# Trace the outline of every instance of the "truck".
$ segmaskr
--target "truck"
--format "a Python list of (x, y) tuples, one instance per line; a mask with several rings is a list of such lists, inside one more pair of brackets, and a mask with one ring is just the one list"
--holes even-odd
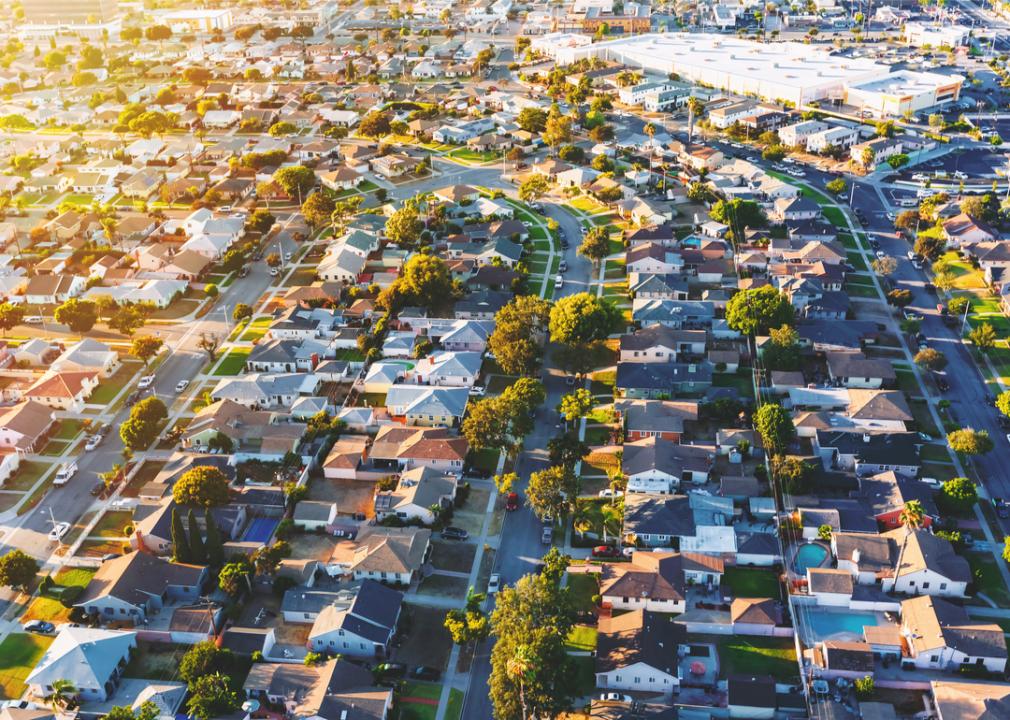
[(62, 464), (53, 481), (54, 486), (61, 486), (66, 484), (76, 473), (78, 469), (76, 461), (72, 461)]

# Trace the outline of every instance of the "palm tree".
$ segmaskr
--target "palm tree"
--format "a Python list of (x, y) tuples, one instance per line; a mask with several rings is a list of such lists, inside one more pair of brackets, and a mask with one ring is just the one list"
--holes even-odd
[(64, 679), (53, 681), (52, 688), (52, 693), (49, 697), (49, 701), (54, 708), (66, 709), (70, 705), (72, 700), (76, 697), (78, 691), (76, 687), (71, 681)]
[(690, 145), (693, 141), (693, 134), (695, 118), (703, 112), (705, 106), (703, 102), (694, 96), (688, 98), (687, 104), (689, 113), (688, 124), (688, 142)]
[(584, 534), (592, 528), (592, 524), (588, 517), (583, 514), (583, 511), (580, 507), (579, 513), (573, 521), (573, 528), (579, 535), (580, 539), (584, 538)]
[(529, 677), (530, 673), (534, 670), (532, 657), (528, 647), (525, 645), (520, 645), (516, 650), (515, 655), (507, 661), (506, 670), (508, 675), (515, 679), (519, 686), (520, 698), (523, 720), (527, 720), (527, 709), (525, 697), (525, 685), (524, 680)]
[(905, 527), (905, 533), (896, 566), (894, 577), (894, 582), (896, 586), (902, 566), (904, 552), (907, 545), (907, 541), (913, 530), (922, 527), (925, 514), (924, 508), (919, 500), (909, 500), (904, 505), (899, 515), (899, 523)]
[(603, 505), (601, 510), (603, 533), (603, 542), (607, 545), (608, 537), (608, 529), (612, 531), (619, 540), (620, 534), (620, 529), (623, 518), (623, 510), (614, 504)]

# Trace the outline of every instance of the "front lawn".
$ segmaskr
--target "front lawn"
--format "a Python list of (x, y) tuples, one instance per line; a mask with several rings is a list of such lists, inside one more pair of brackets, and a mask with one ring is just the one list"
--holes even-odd
[(566, 641), (566, 650), (573, 651), (591, 652), (596, 650), (597, 644), (598, 632), (595, 627), (584, 625), (576, 625), (572, 629)]
[(446, 708), (445, 715), (446, 720), (461, 720), (463, 707), (464, 695), (462, 691), (452, 688), (449, 697)]
[(262, 338), (265, 334), (274, 320), (272, 316), (262, 316), (252, 320), (246, 327), (239, 339), (245, 341), (255, 342)]
[(17, 699), (26, 691), (24, 681), (53, 641), (52, 637), (16, 633), (10, 635), (0, 643), (0, 692), (4, 699)]
[(82, 421), (75, 419), (64, 419), (60, 421), (58, 430), (53, 436), (54, 438), (69, 441), (75, 439), (81, 431), (82, 427)]
[(96, 388), (88, 400), (88, 404), (101, 405), (109, 405), (123, 389), (126, 384), (133, 376), (137, 371), (137, 365), (134, 363), (128, 363), (119, 368), (111, 377), (101, 380)]
[(734, 597), (747, 598), (780, 598), (780, 586), (776, 572), (770, 569), (763, 569), (734, 566), (725, 568), (724, 581), (731, 589)]
[(23, 461), (11, 479), (4, 484), (5, 489), (20, 491), (26, 491), (32, 488), (37, 481), (53, 466), (49, 464), (35, 461)]
[(596, 606), (592, 598), (599, 593), (598, 575), (591, 573), (573, 573), (568, 575), (567, 587), (576, 609), (580, 612), (594, 612)]
[(493, 474), (496, 472), (500, 455), (500, 451), (492, 448), (486, 448), (478, 451), (471, 451), (467, 459), (467, 464), (472, 468), (486, 473)]
[(976, 590), (984, 594), (1002, 607), (1010, 606), (1010, 592), (1004, 583), (995, 559), (989, 553), (966, 553), (965, 555), (970, 567)]
[(244, 370), (250, 351), (248, 348), (233, 348), (222, 358), (212, 374), (215, 376), (232, 376), (240, 374)]
[(106, 512), (91, 531), (92, 537), (109, 538), (120, 538), (127, 537), (126, 529), (133, 525), (133, 517), (131, 512), (125, 511), (116, 511), (112, 512)]
[(771, 675), (779, 681), (789, 681), (798, 676), (797, 658), (792, 638), (727, 637), (719, 639), (718, 648), (723, 677), (734, 675)]

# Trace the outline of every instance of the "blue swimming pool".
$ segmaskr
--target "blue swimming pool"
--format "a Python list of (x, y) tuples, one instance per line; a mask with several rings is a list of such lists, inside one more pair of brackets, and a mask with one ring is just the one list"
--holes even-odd
[(828, 550), (825, 546), (818, 543), (806, 543), (798, 548), (795, 553), (793, 562), (793, 566), (797, 573), (805, 575), (808, 568), (815, 568), (819, 567), (824, 563), (828, 556)]
[(279, 523), (279, 520), (271, 518), (255, 518), (245, 531), (242, 540), (246, 542), (252, 542), (267, 543), (272, 536), (274, 531)]
[(831, 639), (848, 639), (861, 638), (864, 626), (879, 626), (879, 617), (876, 613), (870, 612), (832, 611), (814, 607), (805, 612), (804, 623), (807, 627), (808, 634), (816, 641)]

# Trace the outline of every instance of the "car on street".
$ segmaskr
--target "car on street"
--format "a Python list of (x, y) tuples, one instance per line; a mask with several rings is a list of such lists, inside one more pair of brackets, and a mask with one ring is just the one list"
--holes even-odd
[(248, 276), (250, 272), (250, 271), (248, 267), (242, 267), (239, 272), (238, 275), (239, 279), (244, 278)]
[(142, 390), (152, 386), (155, 380), (155, 375), (145, 375), (147, 376), (142, 376), (138, 382), (137, 388)]
[(184, 392), (188, 387), (190, 381), (185, 379), (178, 382), (175, 387), (175, 392), (180, 393)]
[(500, 589), (501, 579), (500, 574), (494, 572), (489, 579), (487, 590), (487, 594), (492, 594), (497, 593)]
[(759, 162), (759, 158), (755, 156), (747, 156), (749, 157), (745, 158), (747, 162), (754, 164), (758, 163)]
[(105, 489), (105, 485), (104, 481), (99, 481), (94, 484), (89, 492), (92, 496), (97, 497), (101, 496)]
[(631, 696), (614, 692), (610, 692), (606, 693), (601, 693), (600, 698), (601, 701), (632, 703), (633, 700)]
[(518, 510), (519, 506), (519, 496), (517, 492), (512, 491), (507, 494), (505, 507), (506, 511), (513, 511)]
[(486, 388), (482, 386), (472, 386), (469, 391), (469, 395), (474, 396), (483, 396), (486, 392)]
[(887, 256), (885, 252), (881, 250), (877, 250), (874, 255), (879, 259), (883, 259), (887, 257)]
[(469, 536), (468, 532), (464, 529), (452, 526), (447, 526), (442, 530), (441, 535), (443, 539), (460, 540), (466, 540)]
[(601, 558), (615, 558), (621, 556), (621, 552), (615, 547), (608, 545), (603, 545), (599, 546), (595, 546), (591, 552), (592, 557)]
[(274, 267), (270, 269), (269, 273), (271, 277), (275, 277), (279, 276), (279, 269), (275, 267)]
[(102, 440), (102, 436), (98, 435), (90, 435), (87, 440), (84, 448), (86, 452), (90, 452), (96, 449), (100, 444)]
[(562, 273), (566, 272), (568, 268), (567, 261), (563, 259), (562, 259), (559, 264), (559, 265), (558, 269), (560, 273)]
[(425, 681), (438, 681), (441, 676), (441, 672), (436, 668), (425, 666), (416, 666), (410, 673), (412, 678)]
[(41, 620), (33, 620), (24, 624), (23, 628), (25, 632), (40, 634), (49, 634), (55, 631), (55, 627), (53, 623)]
[(44, 321), (42, 315), (32, 315), (24, 317), (23, 322), (26, 324), (42, 324)]
[(553, 528), (551, 524), (546, 524), (542, 527), (541, 536), (541, 543), (545, 545), (551, 545), (553, 541)]
[(917, 320), (922, 320), (922, 316), (913, 310), (905, 309), (902, 313), (903, 319), (912, 321)]
[(624, 491), (608, 488), (603, 490), (599, 491), (598, 496), (600, 498), (619, 498), (624, 496)]
[(59, 469), (53, 481), (53, 485), (60, 486), (65, 485), (77, 472), (78, 468), (77, 463), (72, 460), (62, 464)]
[(49, 540), (55, 542), (61, 540), (66, 535), (70, 528), (70, 524), (66, 522), (59, 522), (54, 525), (48, 536)]
[(562, 275), (558, 274), (555, 278), (554, 285), (555, 289), (559, 289), (563, 287), (564, 283), (564, 279)]

